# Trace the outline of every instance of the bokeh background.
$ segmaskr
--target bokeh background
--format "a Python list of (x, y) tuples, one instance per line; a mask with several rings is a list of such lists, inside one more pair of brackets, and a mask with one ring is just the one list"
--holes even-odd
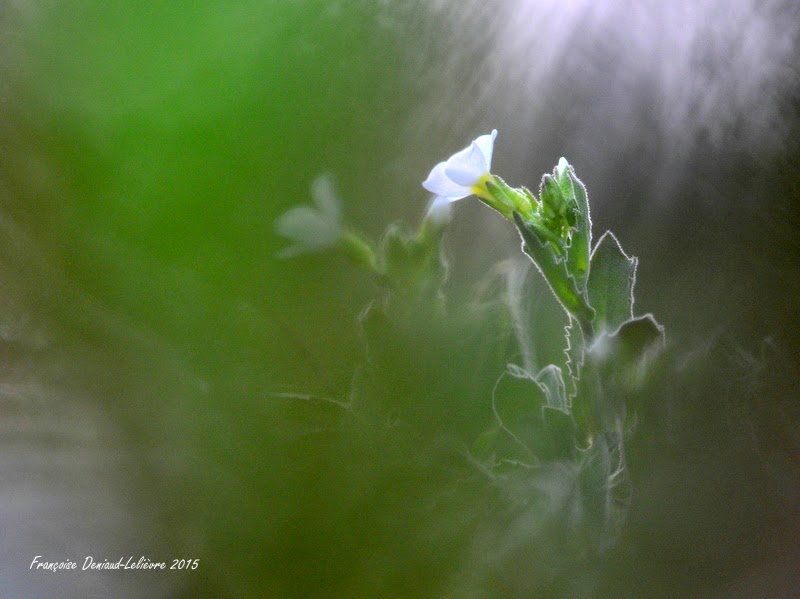
[[(800, 144), (800, 9), (792, 0), (643, 1), (456, 0), (184, 3), (16, 0), (0, 4), (0, 216), (0, 580), (5, 597), (506, 597), (578, 595), (620, 597), (790, 597), (799, 592), (800, 526), (800, 318)], [(377, 293), (373, 281), (333, 254), (277, 259), (284, 244), (272, 224), (287, 208), (310, 201), (310, 184), (322, 172), (335, 176), (347, 223), (376, 241), (389, 222), (418, 223), (429, 198), (419, 185), (432, 165), (496, 126), (495, 172), (511, 183), (535, 188), (541, 175), (566, 155), (589, 190), (596, 236), (610, 228), (639, 260), (638, 311), (655, 313), (667, 329), (672, 373), (647, 393), (631, 463), (635, 497), (623, 536), (577, 587), (538, 580), (570, 579), (570, 560), (530, 561), (548, 548), (525, 546), (525, 525), (515, 521), (452, 447), (469, 442), (485, 423), (488, 395), (510, 345), (475, 323), (437, 338), (428, 328), (414, 339), (423, 363), (394, 356), (393, 376), (377, 382), (382, 404), (403, 426), (372, 427), (341, 423), (366, 354), (358, 317)], [(506, 222), (470, 199), (456, 208), (447, 240), (449, 298), (455, 309), (479, 301), (501, 262), (518, 254), (518, 240)], [(197, 571), (36, 573), (28, 568), (36, 554), (49, 561), (146, 557), (152, 561), (200, 558)], [(547, 294), (535, 293), (543, 330), (559, 332), (562, 316)]]

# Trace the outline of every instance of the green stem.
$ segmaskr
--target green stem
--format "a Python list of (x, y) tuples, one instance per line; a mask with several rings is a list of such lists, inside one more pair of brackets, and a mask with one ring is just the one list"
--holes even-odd
[(349, 261), (359, 268), (373, 274), (381, 274), (378, 267), (376, 254), (369, 242), (353, 232), (345, 231), (340, 234), (338, 241), (338, 247)]
[(594, 329), (592, 319), (588, 318), (584, 315), (574, 315), (581, 329), (586, 345), (591, 345), (594, 339)]

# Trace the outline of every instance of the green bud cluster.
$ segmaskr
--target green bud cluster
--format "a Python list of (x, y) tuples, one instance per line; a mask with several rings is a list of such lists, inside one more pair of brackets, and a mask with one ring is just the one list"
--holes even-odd
[(487, 188), (498, 202), (504, 202), (511, 213), (509, 220), (515, 222), (523, 240), (523, 249), (539, 268), (559, 301), (570, 315), (577, 320), (585, 337), (590, 340), (594, 335), (593, 324), (595, 313), (588, 300), (587, 289), (591, 241), (591, 227), (586, 189), (563, 158), (552, 174), (545, 174), (541, 182), (538, 199), (525, 187), (517, 189), (511, 188), (494, 176), (495, 185), (487, 184)]

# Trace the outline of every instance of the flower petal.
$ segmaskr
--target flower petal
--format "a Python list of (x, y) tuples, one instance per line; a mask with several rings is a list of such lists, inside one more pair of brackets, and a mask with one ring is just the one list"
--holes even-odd
[(307, 206), (297, 206), (287, 211), (276, 220), (275, 225), (276, 233), (296, 243), (281, 254), (288, 256), (317, 251), (331, 246), (335, 244), (340, 232), (339, 226), (317, 210)]
[(486, 165), (486, 170), (487, 172), (491, 170), (492, 157), (493, 153), (493, 147), (497, 134), (497, 130), (495, 129), (489, 134), (479, 136), (474, 142), (480, 149), (484, 157)]
[(441, 226), (448, 224), (451, 218), (452, 209), (451, 206), (452, 201), (445, 197), (437, 195), (429, 205), (426, 216), (434, 225)]
[(556, 173), (558, 178), (560, 179), (569, 166), (568, 162), (565, 157), (561, 157), (556, 167)]
[(340, 201), (336, 189), (333, 175), (329, 173), (323, 173), (315, 178), (311, 187), (311, 193), (315, 203), (318, 207), (321, 213), (327, 217), (331, 223), (341, 225), (341, 214)]
[(445, 174), (445, 167), (447, 163), (441, 162), (433, 168), (428, 177), (422, 184), (425, 189), (450, 201), (454, 201), (471, 195), (472, 191), (467, 187), (456, 184)]
[(456, 184), (469, 188), (477, 184), (481, 177), (488, 173), (488, 167), (484, 153), (477, 141), (473, 141), (469, 147), (456, 153), (448, 159), (444, 168), (445, 175)]

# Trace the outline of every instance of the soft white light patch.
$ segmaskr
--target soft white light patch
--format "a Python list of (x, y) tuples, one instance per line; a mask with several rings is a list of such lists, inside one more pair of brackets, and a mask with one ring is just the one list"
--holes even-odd
[(504, 132), (506, 155), (521, 156), (517, 165), (505, 160), (506, 168), (540, 172), (554, 157), (538, 157), (545, 150), (567, 154), (573, 162), (590, 157), (611, 167), (626, 151), (642, 157), (642, 161), (664, 170), (664, 176), (654, 175), (666, 199), (664, 184), (690, 169), (693, 157), (706, 151), (764, 153), (783, 149), (787, 134), (786, 111), (800, 79), (796, 57), (800, 39), (800, 4), (789, 0), (674, 0), (670, 1), (504, 0), (489, 4), (476, 0), (430, 0), (417, 6), (429, 16), (421, 20), (407, 20), (411, 11), (393, 15), (403, 38), (416, 41), (402, 48), (416, 71), (414, 79), (428, 95), (409, 120), (409, 143), (430, 142), (432, 131), (446, 145), (495, 126)]

